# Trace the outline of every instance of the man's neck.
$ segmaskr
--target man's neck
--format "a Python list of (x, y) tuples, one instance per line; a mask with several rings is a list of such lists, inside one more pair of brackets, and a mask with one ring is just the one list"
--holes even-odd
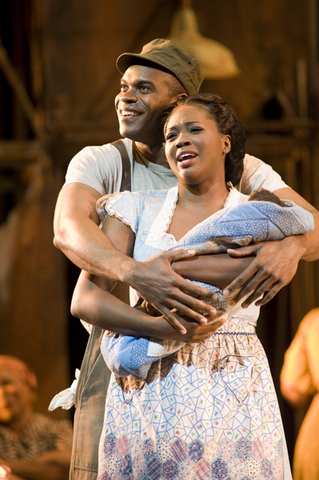
[(164, 149), (162, 145), (158, 145), (152, 146), (137, 142), (135, 142), (135, 147), (141, 155), (145, 158), (150, 162), (157, 164), (162, 165), (168, 168), (169, 168), (169, 166), (167, 162), (165, 157), (165, 153)]

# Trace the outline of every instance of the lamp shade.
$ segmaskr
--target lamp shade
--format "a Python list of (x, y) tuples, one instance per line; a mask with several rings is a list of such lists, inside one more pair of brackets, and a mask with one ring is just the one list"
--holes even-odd
[(220, 43), (200, 35), (197, 20), (194, 10), (189, 6), (182, 6), (174, 15), (172, 21), (171, 28), (168, 39), (184, 48), (199, 61), (203, 70), (206, 79), (226, 78), (238, 75), (240, 72), (233, 55), (230, 50)]

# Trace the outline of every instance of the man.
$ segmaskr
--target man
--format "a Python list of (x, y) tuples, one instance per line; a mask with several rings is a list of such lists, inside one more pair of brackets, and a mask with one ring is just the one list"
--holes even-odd
[(18, 358), (7, 355), (0, 355), (0, 464), (10, 468), (11, 472), (4, 477), (13, 480), (25, 479), (34, 480), (66, 480), (68, 476), (71, 455), (72, 433), (72, 427), (70, 421), (56, 421), (45, 415), (33, 412), (37, 393), (37, 380), (33, 370)]
[[(95, 208), (97, 199), (103, 195), (119, 190), (122, 176), (120, 156), (115, 147), (109, 144), (98, 147), (88, 147), (75, 156), (69, 167), (65, 184), (60, 192), (55, 213), (55, 244), (79, 267), (101, 277), (106, 276), (129, 285), (135, 289), (150, 303), (163, 313), (170, 322), (176, 325), (183, 315), (200, 322), (201, 316), (196, 310), (211, 314), (211, 307), (187, 294), (208, 296), (207, 291), (188, 282), (172, 270), (171, 265), (175, 260), (187, 259), (191, 254), (171, 252), (137, 266), (135, 261), (118, 252), (98, 227), (98, 218)], [(176, 184), (176, 180), (168, 168), (162, 150), (163, 137), (158, 126), (165, 107), (182, 96), (195, 94), (199, 89), (203, 78), (198, 62), (182, 49), (168, 41), (157, 39), (144, 46), (141, 54), (124, 54), (119, 57), (117, 66), (122, 75), (121, 90), (115, 101), (120, 127), (131, 165), (132, 190), (143, 190), (151, 188), (166, 188)], [(96, 479), (98, 444), (102, 426), (105, 396), (109, 376), (99, 350), (101, 330), (93, 328), (83, 362), (75, 401), (76, 407), (72, 479)], [(295, 273), (299, 259), (307, 254), (307, 259), (315, 259), (318, 246), (318, 235), (308, 234), (301, 239), (287, 239), (267, 245), (249, 247), (249, 251), (257, 255), (255, 259), (243, 259), (243, 264), (251, 266), (228, 287), (229, 292), (250, 280), (239, 296), (253, 293), (246, 302), (257, 300), (264, 292), (268, 292), (260, 303), (266, 303), (284, 285), (289, 282)], [(246, 156), (243, 184), (245, 194), (261, 186), (277, 193), (278, 197), (290, 199), (309, 210), (316, 212), (311, 206), (283, 183), (278, 175), (268, 166), (253, 157)], [(208, 258), (199, 258), (191, 262), (204, 262), (209, 273), (223, 271), (227, 268), (215, 265), (222, 259), (213, 258), (215, 268), (207, 268)], [(174, 269), (186, 276), (189, 261), (174, 263)], [(195, 330), (194, 323), (184, 322), (184, 327)], [(220, 284), (211, 274), (209, 283)]]

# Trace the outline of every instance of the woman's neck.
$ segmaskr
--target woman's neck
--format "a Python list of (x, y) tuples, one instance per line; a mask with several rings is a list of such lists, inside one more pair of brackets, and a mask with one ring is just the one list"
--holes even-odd
[(226, 199), (229, 193), (224, 181), (208, 189), (191, 187), (180, 184), (178, 184), (178, 201), (169, 227), (168, 232), (174, 236), (177, 241), (196, 225), (215, 213), (224, 207)]
[(218, 181), (212, 185), (191, 186), (182, 184), (179, 181), (178, 188), (179, 196), (178, 203), (182, 208), (191, 209), (212, 210), (211, 214), (221, 209), (224, 205), (229, 192), (224, 180), (223, 178), (222, 180)]

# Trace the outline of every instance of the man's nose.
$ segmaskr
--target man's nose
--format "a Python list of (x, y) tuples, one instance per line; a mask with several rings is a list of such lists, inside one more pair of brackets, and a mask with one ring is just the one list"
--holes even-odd
[(129, 102), (129, 103), (138, 101), (137, 100), (137, 97), (135, 89), (131, 88), (128, 88), (128, 89), (124, 91), (119, 93), (118, 98), (119, 101), (125, 102)]

